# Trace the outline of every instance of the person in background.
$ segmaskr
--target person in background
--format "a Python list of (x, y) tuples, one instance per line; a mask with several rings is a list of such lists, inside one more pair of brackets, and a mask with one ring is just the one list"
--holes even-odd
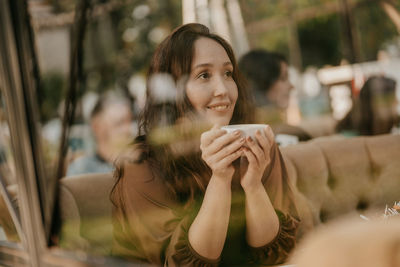
[(311, 138), (309, 134), (301, 128), (286, 124), (286, 112), (289, 105), (290, 94), (294, 87), (289, 80), (288, 69), (288, 63), (284, 56), (275, 52), (271, 52), (261, 49), (256, 49), (249, 52), (242, 56), (239, 62), (239, 69), (245, 77), (252, 92), (255, 98), (257, 107), (256, 120), (261, 123), (266, 123), (271, 126), (275, 134), (284, 134), (296, 136), (299, 141), (305, 141)]
[(336, 127), (336, 131), (345, 135), (375, 135), (389, 133), (391, 132), (392, 128), (398, 126), (399, 122), (399, 115), (397, 111), (398, 102), (396, 96), (396, 81), (386, 77), (378, 76), (370, 76), (361, 89), (359, 95), (353, 102), (353, 106), (344, 118), (337, 123)]
[[(148, 75), (146, 107), (139, 121), (139, 134), (134, 143), (118, 158), (115, 174), (116, 182), (112, 191), (114, 236), (113, 255), (139, 262), (145, 262), (160, 266), (248, 266), (254, 264), (275, 264), (284, 262), (294, 245), (297, 226), (299, 222), (292, 191), (282, 157), (271, 130), (268, 126), (256, 133), (255, 139), (242, 137), (239, 131), (228, 133), (219, 126), (253, 122), (253, 105), (248, 91), (242, 84), (231, 46), (219, 36), (211, 33), (205, 25), (191, 23), (177, 28), (158, 46), (150, 65)], [(174, 88), (163, 83), (159, 88), (152, 86), (154, 77), (163, 77), (167, 74), (177, 84)], [(187, 131), (197, 127), (201, 122), (208, 126), (201, 134)], [(165, 108), (159, 98), (160, 94), (175, 102), (166, 101)], [(193, 149), (181, 148), (188, 144)]]
[(100, 96), (91, 113), (90, 118), (90, 126), (94, 137), (95, 145), (95, 153), (90, 155), (86, 155), (79, 157), (72, 161), (67, 170), (67, 176), (89, 173), (105, 173), (113, 171), (113, 162), (116, 157), (132, 138), (133, 134), (132, 123), (133, 119), (130, 102), (125, 97), (110, 93), (106, 93)]

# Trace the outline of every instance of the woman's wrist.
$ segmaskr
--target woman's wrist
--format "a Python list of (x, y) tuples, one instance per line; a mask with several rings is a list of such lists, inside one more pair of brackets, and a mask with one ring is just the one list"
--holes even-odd
[(217, 185), (217, 186), (228, 187), (226, 188), (231, 188), (232, 177), (221, 175), (216, 174), (212, 174), (212, 175), (210, 179), (209, 183), (213, 183)]
[(241, 185), (246, 195), (247, 194), (253, 194), (258, 192), (262, 192), (265, 191), (264, 186), (261, 181), (254, 181), (256, 182), (248, 183), (241, 183)]

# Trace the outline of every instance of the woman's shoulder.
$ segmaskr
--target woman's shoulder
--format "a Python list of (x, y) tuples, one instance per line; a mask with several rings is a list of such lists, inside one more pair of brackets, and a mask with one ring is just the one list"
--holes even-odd
[(133, 193), (138, 194), (145, 198), (161, 204), (169, 204), (173, 198), (162, 178), (159, 171), (157, 171), (157, 166), (149, 158), (143, 145), (134, 143), (120, 155), (117, 161), (114, 175), (118, 181), (117, 183), (123, 188), (123, 191), (130, 192), (129, 195)]
[(115, 162), (116, 168), (115, 174), (118, 178), (122, 178), (131, 180), (132, 182), (139, 183), (147, 182), (153, 178), (155, 178), (147, 154), (146, 150), (143, 144), (135, 142), (122, 151)]

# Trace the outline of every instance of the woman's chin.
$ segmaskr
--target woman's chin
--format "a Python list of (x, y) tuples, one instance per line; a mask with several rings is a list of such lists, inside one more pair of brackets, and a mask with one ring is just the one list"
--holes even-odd
[(216, 125), (223, 126), (228, 125), (230, 121), (230, 119), (224, 118), (218, 118), (210, 120), (212, 124), (212, 125)]
[(233, 115), (227, 112), (225, 114), (212, 112), (207, 112), (203, 114), (202, 113), (201, 119), (211, 125), (218, 125), (220, 126), (229, 125), (229, 123)]

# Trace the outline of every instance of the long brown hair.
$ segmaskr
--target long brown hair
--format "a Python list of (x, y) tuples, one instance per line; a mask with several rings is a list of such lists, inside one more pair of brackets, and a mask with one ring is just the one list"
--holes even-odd
[(396, 81), (387, 77), (379, 76), (370, 76), (361, 89), (359, 96), (355, 100), (351, 109), (343, 119), (339, 121), (336, 127), (336, 131), (340, 132), (343, 131), (353, 131), (357, 134), (362, 135), (375, 135), (389, 133), (394, 125), (395, 127), (399, 122), (399, 116), (393, 112), (387, 112), (385, 117), (379, 116), (378, 109), (390, 110), (396, 102)]
[[(236, 60), (231, 46), (221, 37), (211, 33), (207, 27), (201, 24), (191, 23), (178, 27), (159, 45), (153, 56), (147, 76), (147, 97), (145, 107), (139, 118), (139, 136), (135, 141), (136, 146), (141, 148), (142, 154), (139, 160), (147, 160), (151, 165), (155, 175), (162, 177), (166, 184), (177, 197), (181, 200), (193, 199), (196, 194), (205, 191), (207, 180), (204, 176), (210, 176), (211, 172), (206, 164), (202, 161), (198, 150), (188, 155), (178, 156), (172, 152), (169, 144), (162, 143), (155, 145), (149, 142), (148, 138), (155, 130), (166, 125), (175, 125), (179, 119), (187, 117), (195, 113), (194, 109), (187, 97), (185, 87), (186, 79), (190, 73), (194, 51), (194, 42), (202, 37), (209, 38), (219, 43), (225, 50), (233, 66), (233, 72), (232, 76), (238, 88), (238, 97), (230, 124), (252, 123), (254, 114), (250, 94), (243, 84), (243, 80), (239, 72)], [(176, 96), (173, 101), (160, 102), (152, 91), (150, 79), (156, 74), (169, 74), (175, 83)], [(117, 183), (123, 174), (122, 163), (116, 170)]]

